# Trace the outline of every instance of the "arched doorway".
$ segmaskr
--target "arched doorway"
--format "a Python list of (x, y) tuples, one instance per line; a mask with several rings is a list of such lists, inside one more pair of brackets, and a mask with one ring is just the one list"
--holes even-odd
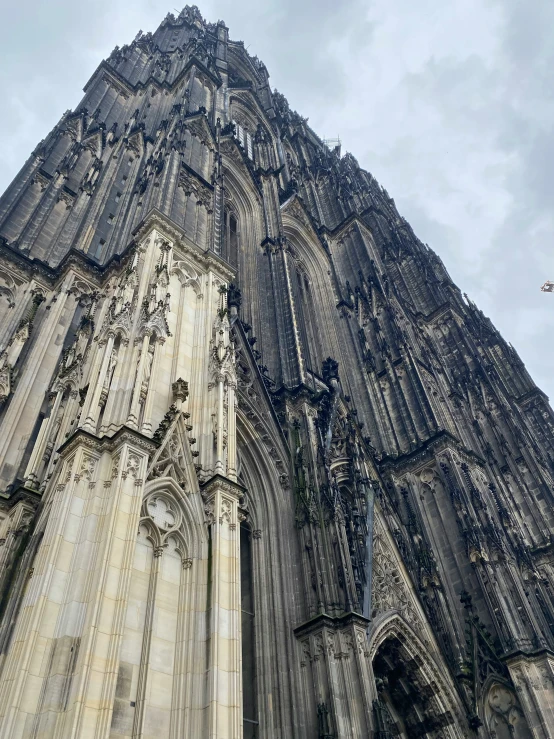
[(421, 738), (434, 739), (463, 736), (461, 722), (454, 705), (454, 696), (447, 688), (431, 656), (399, 616), (395, 616), (388, 626), (382, 629), (380, 637), (374, 641), (372, 664), (378, 696), (374, 704), (375, 718), (379, 739), (417, 739)]

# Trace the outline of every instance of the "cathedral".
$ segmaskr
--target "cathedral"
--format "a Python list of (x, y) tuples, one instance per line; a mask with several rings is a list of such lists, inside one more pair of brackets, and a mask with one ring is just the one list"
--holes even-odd
[(221, 22), (209, 23), (189, 5), (103, 60), (85, 86), (83, 98), (36, 147), (0, 200), (0, 731), (4, 739), (544, 739), (554, 738), (554, 413), (517, 354), (474, 303), (454, 285), (439, 257), (418, 239), (385, 189), (346, 152), (322, 140), (270, 85), (267, 68)]

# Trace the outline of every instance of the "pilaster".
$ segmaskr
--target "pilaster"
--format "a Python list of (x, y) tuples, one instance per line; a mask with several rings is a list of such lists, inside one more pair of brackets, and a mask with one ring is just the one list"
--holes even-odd
[(240, 585), (240, 527), (241, 513), (239, 506), (244, 490), (241, 486), (219, 475), (215, 475), (201, 489), (210, 532), (211, 550), (211, 580), (210, 584), (208, 692), (205, 710), (207, 735), (211, 739), (239, 739), (243, 736), (242, 723), (241, 592)]
[(358, 614), (351, 613), (334, 618), (322, 613), (294, 630), (299, 641), (305, 705), (305, 713), (312, 716), (314, 724), (317, 716), (319, 736), (328, 736), (334, 739), (350, 739), (371, 735), (372, 725), (372, 697), (374, 693), (367, 635), (369, 620)]
[(554, 654), (547, 650), (531, 655), (520, 654), (511, 658), (507, 664), (533, 739), (551, 739), (554, 735)]

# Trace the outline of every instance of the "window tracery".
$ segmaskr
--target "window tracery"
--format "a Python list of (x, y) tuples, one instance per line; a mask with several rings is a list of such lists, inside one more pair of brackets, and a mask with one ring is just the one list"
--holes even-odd
[(308, 369), (316, 374), (320, 374), (319, 369), (323, 360), (319, 337), (317, 330), (318, 321), (312, 291), (311, 282), (307, 270), (298, 260), (295, 264), (296, 278), (296, 294), (300, 317), (299, 324), (301, 338), (306, 354), (306, 362)]
[(232, 204), (227, 203), (224, 212), (224, 255), (228, 262), (238, 269), (239, 266), (239, 223), (235, 208)]
[(248, 158), (254, 161), (254, 139), (251, 130), (254, 130), (251, 123), (243, 118), (236, 115), (232, 120), (232, 123), (234, 127), (234, 137), (244, 151)]
[(162, 489), (151, 493), (145, 496), (142, 507), (141, 525), (148, 525), (155, 544), (159, 549), (159, 553), (167, 552), (174, 555), (178, 554), (185, 569), (189, 560), (183, 530), (184, 519), (182, 511), (171, 491)]

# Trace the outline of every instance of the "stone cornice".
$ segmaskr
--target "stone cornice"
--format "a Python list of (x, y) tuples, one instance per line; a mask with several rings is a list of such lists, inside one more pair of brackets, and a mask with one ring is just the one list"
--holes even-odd
[(207, 189), (212, 192), (214, 191), (214, 185), (207, 181), (204, 177), (191, 167), (185, 162), (181, 162), (181, 170), (185, 171), (188, 174), (193, 178), (197, 180)]
[(144, 452), (150, 454), (158, 448), (158, 444), (150, 438), (145, 436), (139, 432), (126, 426), (123, 426), (111, 436), (105, 436), (99, 437), (83, 429), (79, 429), (58, 449), (58, 453), (62, 456), (66, 457), (72, 453), (77, 447), (84, 446), (99, 453), (106, 451), (113, 451), (124, 443), (129, 443)]
[(435, 453), (449, 449), (465, 457), (468, 462), (475, 464), (482, 468), (485, 466), (485, 460), (473, 451), (462, 446), (458, 440), (447, 431), (441, 430), (436, 435), (425, 441), (414, 451), (394, 457), (390, 456), (383, 457), (378, 463), (378, 467), (381, 472), (390, 471), (397, 473), (402, 473), (412, 470), (434, 458)]
[(0, 261), (10, 263), (29, 279), (41, 280), (45, 288), (53, 289), (66, 274), (72, 270), (92, 281), (94, 286), (101, 287), (109, 277), (126, 265), (137, 242), (146, 237), (152, 228), (156, 228), (172, 241), (176, 251), (191, 257), (206, 271), (211, 270), (228, 283), (233, 280), (237, 271), (224, 259), (208, 249), (202, 250), (188, 238), (182, 228), (169, 218), (153, 208), (133, 232), (134, 238), (120, 254), (114, 254), (106, 264), (100, 265), (82, 252), (72, 248), (57, 267), (52, 267), (39, 259), (32, 259), (11, 245), (4, 239), (0, 237)]
[(527, 652), (520, 650), (516, 650), (505, 654), (500, 657), (501, 661), (505, 662), (508, 666), (512, 666), (521, 660), (527, 661), (529, 660), (533, 661), (543, 659), (547, 657), (554, 660), (554, 651), (546, 647), (543, 648)]
[(363, 228), (370, 235), (372, 239), (374, 238), (366, 223), (362, 220), (363, 217), (373, 213), (387, 218), (387, 214), (380, 208), (372, 205), (361, 212), (352, 212), (338, 224), (332, 228), (330, 228), (324, 224), (320, 226), (319, 230), (321, 234), (325, 234), (334, 239), (339, 238), (346, 229), (351, 225), (356, 224)]
[(219, 490), (223, 491), (234, 496), (239, 500), (243, 498), (246, 492), (246, 488), (245, 488), (237, 482), (230, 480), (230, 479), (219, 474), (215, 474), (201, 485), (201, 491), (203, 498), (209, 498)]
[(41, 493), (34, 489), (21, 485), (14, 490), (11, 494), (6, 491), (2, 491), (0, 494), (0, 499), (9, 500), (8, 508), (15, 506), (18, 502), (23, 501), (30, 503), (33, 507), (37, 507), (42, 497)]
[(132, 244), (128, 245), (121, 254), (113, 256), (105, 265), (101, 265), (91, 259), (84, 253), (75, 249), (71, 249), (57, 266), (53, 267), (40, 260), (31, 258), (10, 244), (4, 239), (0, 238), (0, 261), (11, 263), (30, 279), (41, 280), (45, 287), (53, 289), (68, 272), (72, 270), (93, 282), (95, 286), (100, 287), (113, 272), (118, 270), (127, 263)]
[(119, 271), (127, 264), (136, 243), (146, 237), (151, 228), (159, 229), (168, 239), (172, 240), (176, 251), (189, 256), (205, 271), (212, 270), (225, 281), (232, 281), (235, 276), (235, 269), (221, 257), (209, 250), (203, 250), (190, 241), (183, 230), (173, 221), (156, 209), (152, 209), (133, 232), (134, 239), (126, 246), (122, 253), (112, 256), (106, 264), (100, 265), (82, 252), (75, 249), (70, 250), (58, 266), (53, 267), (40, 260), (32, 259), (12, 246), (4, 239), (0, 238), (0, 261), (12, 264), (20, 273), (30, 279), (40, 280), (46, 289), (53, 289), (66, 274), (72, 270), (92, 282), (92, 286), (100, 288), (113, 273)]
[(228, 262), (210, 250), (202, 250), (189, 239), (181, 228), (173, 221), (156, 209), (152, 209), (134, 231), (133, 235), (136, 243), (143, 240), (153, 228), (157, 229), (169, 240), (173, 242), (175, 252), (189, 257), (199, 265), (205, 271), (211, 270), (225, 281), (232, 281), (235, 275), (235, 271)]
[(549, 398), (539, 387), (534, 387), (526, 393), (518, 397), (514, 397), (515, 402), (520, 406), (525, 406), (526, 403), (538, 398), (547, 402), (548, 402)]
[[(321, 235), (326, 235), (334, 242), (340, 240), (351, 227), (356, 226), (362, 231), (374, 242), (374, 237), (367, 225), (362, 219), (362, 215), (367, 213), (368, 208), (362, 214), (352, 213), (334, 228), (330, 230), (326, 225), (321, 225), (318, 230)], [(381, 214), (380, 210), (376, 208), (372, 209)]]
[(324, 613), (318, 615), (294, 629), (295, 637), (300, 638), (315, 633), (320, 632), (323, 628), (338, 629), (342, 629), (350, 625), (355, 625), (367, 629), (371, 621), (360, 614), (354, 612), (350, 612), (341, 616), (335, 617)]

